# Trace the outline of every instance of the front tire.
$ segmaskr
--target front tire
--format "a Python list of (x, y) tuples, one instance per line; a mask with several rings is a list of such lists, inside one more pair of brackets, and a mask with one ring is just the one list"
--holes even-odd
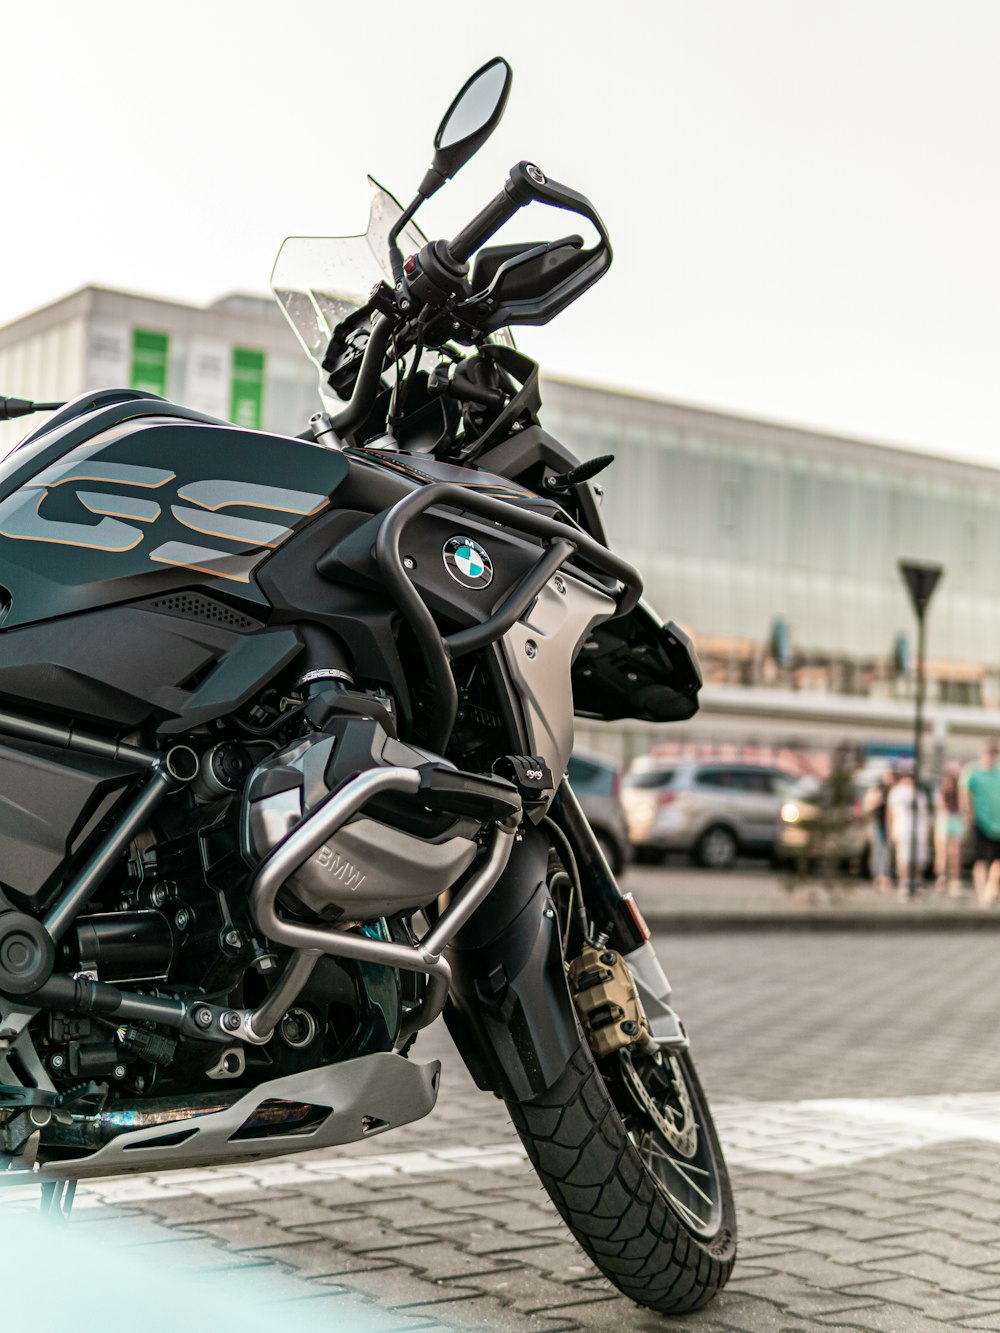
[[(601, 1073), (588, 1047), (582, 1044), (553, 1088), (536, 1100), (508, 1104), (513, 1123), (543, 1184), (572, 1233), (601, 1272), (631, 1300), (663, 1314), (683, 1314), (703, 1306), (723, 1288), (732, 1270), (736, 1252), (736, 1221), (732, 1190), (709, 1109), (688, 1053), (671, 1056), (669, 1068), (680, 1070), (697, 1127), (698, 1147), (671, 1190), (669, 1183), (677, 1170), (662, 1160), (668, 1154), (653, 1150), (641, 1111), (614, 1067)], [(698, 1202), (698, 1194), (682, 1189), (686, 1202), (678, 1196), (678, 1182), (692, 1176), (703, 1196), (711, 1195), (711, 1207)]]

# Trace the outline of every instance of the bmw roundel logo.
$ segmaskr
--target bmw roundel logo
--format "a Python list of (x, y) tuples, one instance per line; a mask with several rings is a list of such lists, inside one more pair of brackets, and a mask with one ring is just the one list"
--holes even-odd
[(485, 588), (491, 583), (493, 576), (493, 564), (485, 549), (473, 539), (465, 536), (453, 536), (443, 545), (442, 552), (444, 563), (449, 573), (457, 581), (467, 587), (474, 588)]

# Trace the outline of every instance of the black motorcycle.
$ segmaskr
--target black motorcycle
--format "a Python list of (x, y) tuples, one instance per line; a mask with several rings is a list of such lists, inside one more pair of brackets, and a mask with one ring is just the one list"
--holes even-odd
[[(640, 575), (608, 548), (592, 479), (610, 458), (581, 462), (540, 427), (538, 367), (513, 346), (510, 326), (546, 323), (599, 279), (612, 260), (608, 234), (589, 200), (522, 160), (487, 207), (450, 241), (424, 241), (410, 219), (486, 140), (504, 111), (511, 70), (497, 58), (469, 79), (439, 126), (432, 166), (406, 210), (377, 187), (365, 237), (287, 240), (272, 275), (277, 299), (320, 371), (325, 407), (295, 439), (245, 430), (147, 393), (111, 389), (66, 403), (16, 448), (0, 470), (0, 1048), (0, 1183), (37, 1179), (67, 1199), (77, 1178), (237, 1162), (355, 1141), (425, 1117), (436, 1102), (440, 1065), (412, 1059), (416, 1035), (442, 1014), (479, 1087), (502, 1097), (545, 1189), (596, 1266), (633, 1301), (666, 1313), (694, 1310), (724, 1286), (736, 1254), (734, 1202), (711, 1116), (641, 912), (617, 884), (564, 776), (577, 716), (665, 721), (694, 714), (701, 677), (688, 639), (642, 603)], [(535, 244), (485, 244), (517, 210), (540, 203), (577, 217), (594, 233)], [(32, 409), (24, 400), (1, 400), (8, 416)]]

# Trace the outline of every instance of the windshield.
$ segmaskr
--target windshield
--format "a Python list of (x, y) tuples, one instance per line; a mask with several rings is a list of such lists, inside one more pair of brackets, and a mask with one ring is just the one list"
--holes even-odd
[[(271, 286), (278, 303), (307, 354), (320, 371), (334, 328), (367, 303), (372, 287), (382, 279), (393, 282), (389, 259), (389, 231), (403, 212), (396, 200), (369, 176), (372, 196), (368, 226), (364, 234), (340, 237), (288, 237), (281, 246), (271, 276)], [(403, 255), (418, 252), (426, 240), (413, 223), (402, 230), (399, 241)]]

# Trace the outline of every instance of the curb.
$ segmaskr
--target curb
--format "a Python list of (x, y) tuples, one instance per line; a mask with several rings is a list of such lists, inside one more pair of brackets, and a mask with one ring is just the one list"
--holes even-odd
[(640, 903), (645, 920), (651, 928), (677, 934), (764, 932), (889, 932), (896, 933), (1000, 930), (1000, 912), (972, 911), (909, 913), (904, 906), (898, 911), (871, 909), (860, 911), (818, 908), (813, 910), (760, 912), (748, 911), (657, 911)]

